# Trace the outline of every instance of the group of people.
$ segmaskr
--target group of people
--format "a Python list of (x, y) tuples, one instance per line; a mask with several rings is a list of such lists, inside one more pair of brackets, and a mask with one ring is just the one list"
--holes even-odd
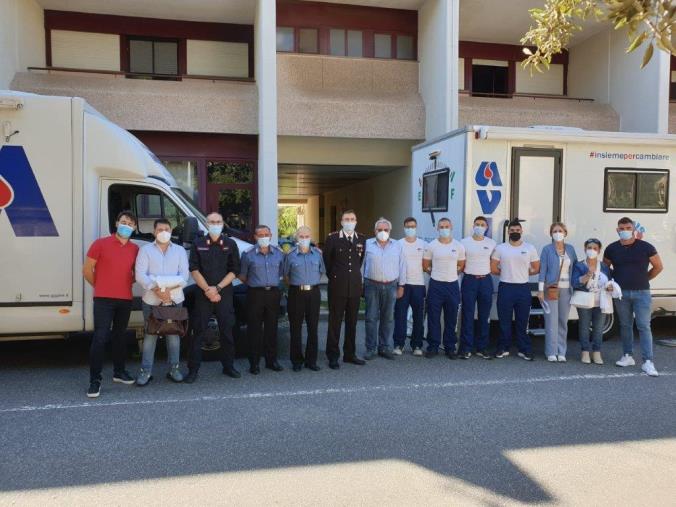
[[(223, 234), (223, 216), (214, 212), (207, 216), (208, 234), (194, 240), (189, 257), (183, 247), (171, 242), (171, 225), (165, 218), (154, 221), (154, 241), (140, 248), (129, 240), (136, 226), (136, 217), (128, 210), (117, 215), (115, 234), (95, 241), (90, 247), (83, 270), (85, 278), (94, 288), (94, 331), (90, 352), (90, 386), (86, 395), (96, 398), (100, 393), (104, 345), (110, 337), (113, 347), (113, 381), (144, 386), (151, 380), (157, 335), (144, 335), (141, 369), (135, 378), (125, 370), (125, 334), (132, 306), (132, 286), (135, 280), (143, 289), (143, 312), (146, 322), (156, 305), (183, 305), (183, 289), (192, 275), (197, 288), (190, 320), (193, 332), (185, 376), (180, 367), (180, 336), (166, 336), (170, 381), (192, 383), (197, 380), (205, 331), (213, 314), (218, 322), (223, 374), (238, 379), (242, 374), (235, 368), (233, 282), (237, 278), (247, 285), (246, 305), (249, 373), (259, 375), (261, 358), (266, 368), (278, 372), (284, 369), (277, 359), (277, 331), (283, 280), (288, 288), (288, 314), (290, 330), (290, 357), (293, 371), (321, 369), (318, 363), (318, 326), (321, 302), (320, 284), (324, 275), (328, 279), (328, 326), (326, 353), (330, 369), (340, 369), (340, 332), (344, 324), (342, 362), (363, 365), (379, 356), (391, 360), (404, 353), (410, 308), (413, 324), (410, 345), (413, 355), (434, 358), (442, 347), (448, 359), (469, 359), (473, 354), (484, 359), (509, 357), (514, 334), (519, 358), (534, 360), (528, 328), (532, 300), (529, 276), (539, 275), (538, 297), (544, 310), (546, 360), (565, 363), (570, 304), (578, 306), (581, 362), (603, 364), (601, 353), (603, 314), (614, 296), (624, 351), (617, 366), (633, 366), (633, 324), (638, 327), (644, 372), (651, 376), (659, 375), (653, 363), (649, 281), (659, 274), (663, 265), (653, 245), (636, 238), (633, 220), (625, 217), (618, 221), (619, 240), (607, 246), (602, 256), (602, 243), (593, 237), (584, 241), (584, 258), (578, 259), (574, 246), (567, 242), (567, 225), (557, 222), (550, 227), (551, 242), (538, 253), (535, 247), (523, 240), (523, 225), (516, 219), (508, 224), (508, 241), (499, 245), (487, 235), (488, 219), (476, 216), (471, 235), (459, 241), (453, 238), (453, 224), (447, 217), (437, 220), (437, 238), (429, 243), (417, 237), (417, 222), (412, 216), (403, 221), (405, 237), (399, 240), (391, 239), (392, 223), (383, 217), (374, 224), (374, 237), (368, 239), (356, 230), (356, 212), (347, 209), (341, 215), (341, 230), (329, 234), (321, 251), (313, 244), (312, 231), (304, 225), (296, 231), (297, 245), (286, 255), (272, 243), (271, 228), (261, 224), (254, 229), (255, 245), (241, 255), (235, 242)], [(497, 312), (500, 332), (495, 351), (489, 351), (489, 327), (494, 288), (493, 276), (498, 278)], [(355, 340), (361, 296), (366, 302), (365, 333), (366, 356), (358, 357)], [(423, 352), (424, 316), (427, 320), (427, 347)], [(461, 312), (461, 333), (458, 341), (456, 329), (459, 308)], [(302, 346), (302, 322), (307, 326), (306, 347)]]

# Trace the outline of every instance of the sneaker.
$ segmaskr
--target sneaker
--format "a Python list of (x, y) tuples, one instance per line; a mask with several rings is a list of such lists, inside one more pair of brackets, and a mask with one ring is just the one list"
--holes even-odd
[(494, 357), (499, 359), (502, 358), (508, 357), (510, 353), (509, 352), (509, 351), (500, 350), (496, 351), (496, 352)]
[(178, 364), (172, 366), (170, 370), (167, 374), (167, 378), (172, 381), (178, 383), (182, 382), (184, 378), (182, 372), (181, 374), (180, 368)]
[(152, 376), (150, 371), (145, 370), (141, 369), (137, 377), (136, 381), (136, 385), (141, 387), (146, 385), (152, 380)]
[(616, 361), (616, 366), (622, 367), (633, 366), (636, 364), (634, 359), (631, 355), (627, 354), (624, 354), (620, 360)]
[(604, 364), (600, 351), (593, 351), (592, 354), (592, 360), (594, 364), (600, 365)]
[(581, 362), (585, 364), (591, 364), (590, 353), (587, 351), (582, 351), (581, 356)]
[(565, 363), (566, 361), (566, 357), (563, 355), (558, 355), (557, 358), (558, 362), (562, 362)]
[(413, 356), (420, 357), (424, 356), (423, 355), (423, 352), (421, 348), (419, 347), (415, 347), (413, 351)]
[(88, 398), (95, 398), (99, 397), (100, 393), (101, 380), (94, 380), (89, 383), (90, 384), (89, 388), (86, 394)]
[(403, 347), (397, 346), (396, 346), (393, 351), (393, 354), (397, 356), (401, 356), (403, 353)]
[(659, 374), (651, 360), (645, 360), (641, 368), (643, 372), (644, 372), (649, 376), (655, 377), (659, 376)]
[(135, 383), (135, 379), (125, 370), (121, 371), (123, 372), (114, 373), (113, 378), (113, 382), (117, 383), (121, 383), (127, 385), (131, 385)]
[(481, 350), (476, 352), (476, 356), (479, 357), (480, 357), (486, 360), (490, 360), (494, 357), (486, 350)]
[(364, 359), (369, 361), (374, 359), (376, 356), (376, 352), (374, 351), (367, 351), (365, 355), (364, 354)]
[(188, 384), (192, 384), (193, 383), (197, 380), (198, 374), (198, 370), (194, 369), (193, 370), (189, 370), (187, 375), (184, 377), (183, 382)]
[(549, 355), (548, 357), (547, 355), (547, 361), (550, 362), (557, 362), (557, 356), (553, 355)]
[(387, 350), (382, 350), (378, 352), (378, 356), (382, 357), (389, 360), (394, 360), (395, 358), (393, 353)]
[(519, 357), (527, 361), (533, 361), (534, 358), (532, 354), (530, 353), (518, 352), (518, 357)]
[(470, 359), (472, 355), (471, 352), (463, 352), (458, 354), (458, 357), (465, 360)]

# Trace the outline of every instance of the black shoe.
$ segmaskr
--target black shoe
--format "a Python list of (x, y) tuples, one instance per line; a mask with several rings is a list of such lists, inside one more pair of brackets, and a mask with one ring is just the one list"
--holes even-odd
[(91, 398), (95, 398), (99, 397), (100, 393), (101, 381), (99, 380), (92, 380), (94, 381), (90, 381), (90, 385), (86, 393), (87, 397)]
[(338, 360), (330, 360), (329, 363), (329, 368), (334, 370), (338, 370), (340, 367)]
[(504, 358), (509, 356), (509, 351), (499, 350), (497, 350), (494, 356), (495, 358), (499, 359)]
[(191, 384), (195, 382), (197, 378), (198, 374), (198, 370), (189, 370), (187, 375), (183, 378), (183, 383)]
[(235, 379), (237, 379), (241, 378), (241, 374), (237, 369), (232, 366), (228, 367), (223, 367), (222, 373), (225, 375)]
[(305, 366), (306, 368), (316, 372), (321, 370), (321, 369), (318, 365), (314, 364), (306, 364)]
[(350, 358), (344, 358), (343, 361), (345, 363), (349, 363), (357, 365), (365, 365), (366, 363), (364, 360), (356, 356), (354, 356)]
[(394, 354), (386, 350), (382, 350), (384, 351), (379, 351), (378, 354), (379, 356), (389, 360), (393, 360), (395, 359)]
[(456, 360), (458, 357), (458, 355), (453, 351), (446, 351), (445, 354), (448, 359), (452, 360)]
[(131, 385), (135, 383), (135, 379), (125, 370), (118, 373), (114, 373), (113, 378), (113, 382), (117, 383), (121, 383), (127, 385)]
[(257, 375), (260, 373), (260, 369), (259, 365), (250, 364), (249, 372), (253, 375)]
[(471, 352), (463, 352), (459, 354), (458, 353), (458, 358), (466, 360), (471, 358), (472, 355)]
[(482, 358), (486, 360), (489, 360), (493, 359), (493, 356), (489, 354), (489, 353), (486, 349), (478, 351), (474, 354), (478, 357)]
[(295, 372), (300, 372), (302, 369), (302, 364), (293, 364), (292, 369)]
[(266, 363), (266, 368), (272, 370), (276, 372), (280, 372), (284, 369), (281, 365), (277, 360), (276, 360), (271, 363)]
[(425, 357), (428, 358), (433, 358), (437, 356), (438, 354), (438, 350), (430, 350), (428, 349), (425, 353)]
[(532, 353), (530, 353), (518, 352), (518, 357), (519, 357), (527, 361), (533, 361), (534, 357)]

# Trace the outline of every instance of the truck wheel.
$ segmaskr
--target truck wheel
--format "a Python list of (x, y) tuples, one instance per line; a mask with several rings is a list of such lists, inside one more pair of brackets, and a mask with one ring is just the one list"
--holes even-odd
[(618, 320), (620, 320), (615, 317), (615, 313), (611, 314), (604, 314), (603, 327), (602, 325), (603, 333), (603, 341), (609, 340), (617, 336), (619, 328)]

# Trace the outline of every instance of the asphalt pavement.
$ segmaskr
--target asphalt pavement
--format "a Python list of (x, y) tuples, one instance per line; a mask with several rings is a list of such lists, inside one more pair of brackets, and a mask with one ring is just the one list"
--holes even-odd
[[(175, 385), (164, 378), (164, 354), (159, 354), (153, 383), (144, 388), (112, 384), (110, 362), (106, 366), (100, 399), (87, 400), (87, 341), (0, 343), (0, 505), (262, 505), (505, 505), (509, 504), (596, 505), (674, 505), (676, 485), (676, 348), (655, 346), (655, 363), (662, 375), (654, 379), (641, 374), (639, 366), (623, 370), (613, 365), (622, 352), (618, 339), (604, 343), (605, 366), (584, 365), (577, 361), (579, 343), (570, 340), (568, 364), (548, 363), (542, 357), (542, 339), (535, 339), (537, 358), (532, 364), (514, 357), (489, 361), (474, 357), (467, 361), (417, 358), (408, 353), (392, 362), (379, 358), (364, 366), (342, 365), (339, 371), (329, 370), (322, 359), (320, 372), (263, 371), (257, 378), (246, 373), (246, 361), (237, 361), (244, 375), (238, 381), (221, 375), (219, 363), (205, 363), (195, 385)], [(656, 337), (676, 336), (674, 320), (656, 320)], [(135, 374), (139, 361), (131, 358), (127, 368)], [(360, 321), (358, 342), (363, 348), (363, 325)], [(326, 336), (324, 321), (319, 336)]]

